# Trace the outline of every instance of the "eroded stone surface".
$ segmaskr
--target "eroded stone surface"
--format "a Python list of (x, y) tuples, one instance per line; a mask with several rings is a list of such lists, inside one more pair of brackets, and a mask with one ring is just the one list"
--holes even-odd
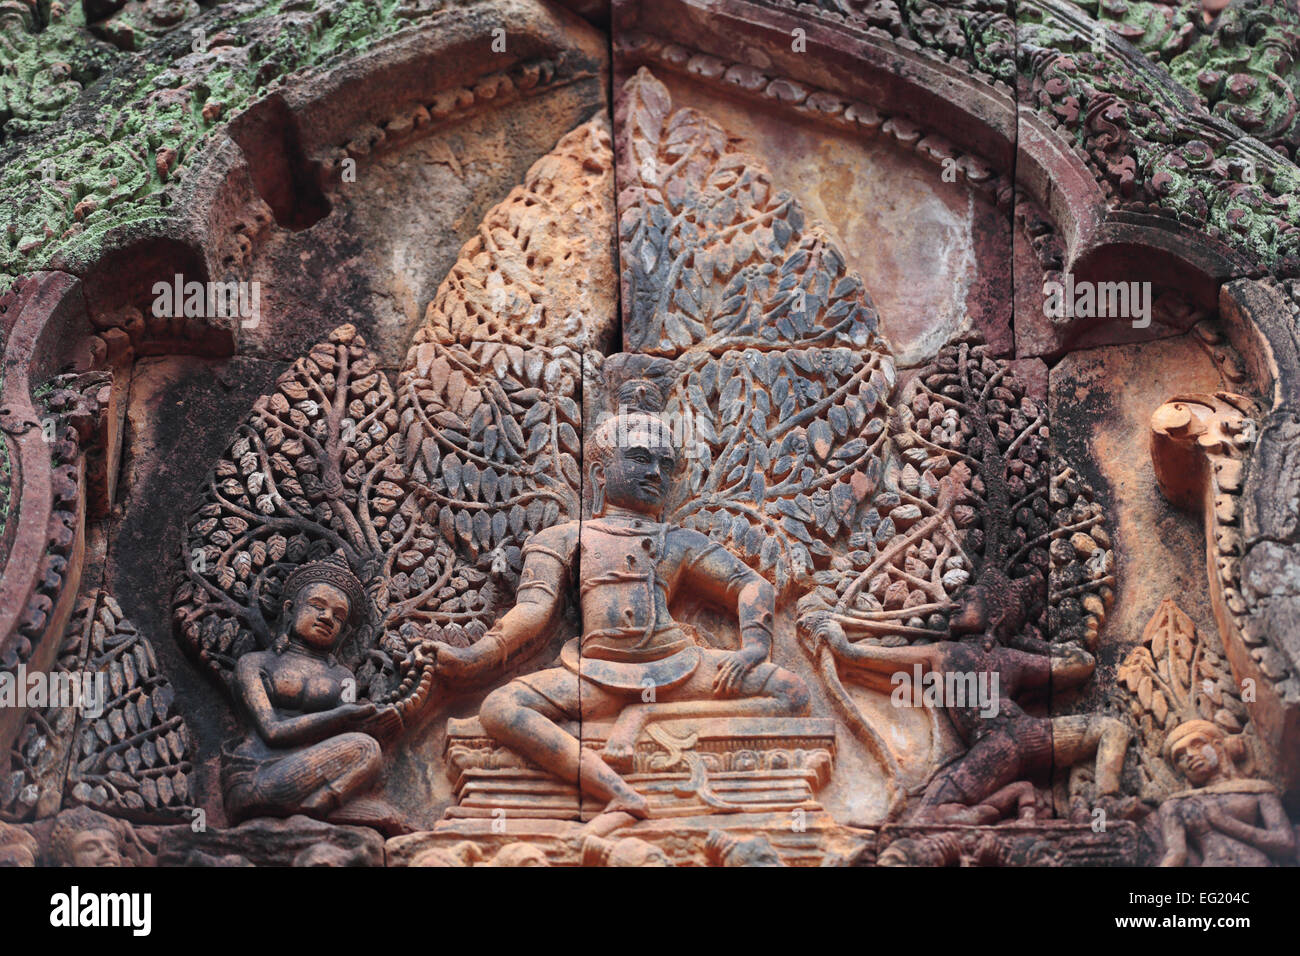
[[(1293, 117), (1252, 95), (1244, 76), (1196, 79), (1202, 102), (1282, 151), (1263, 156), (1127, 47), (1087, 51), (1086, 16), (1034, 0), (1011, 17), (999, 6), (829, 11), (796, 4), (612, 5), (617, 102), (606, 104), (605, 39), (570, 12), (519, 0), (338, 10), (334, 4), (248, 6), (237, 33), (169, 60), (144, 125), (105, 134), (122, 149), (138, 135), (162, 136), (114, 186), (57, 179), (11, 230), (0, 273), (47, 253), (86, 278), (53, 275), (0, 301), (7, 344), (3, 449), (25, 455), (12, 493), (49, 495), (51, 521), (4, 546), (45, 560), (4, 646), (26, 662), (50, 663), (71, 617), (63, 669), (104, 665), (113, 705), (102, 719), (27, 706), (0, 792), (0, 859), (49, 865), (352, 866), (1259, 865), (1294, 861), (1293, 674), (1288, 476), (1292, 366), (1285, 287), (1235, 299), (1213, 323), (1217, 286), (1232, 274), (1290, 267)], [(1041, 285), (1073, 268), (1079, 281), (1140, 280), (1173, 291), (1147, 329), (1042, 314)], [(179, 270), (264, 288), (256, 323), (152, 312), (153, 283)], [(1182, 16), (1135, 3), (1116, 27), (1186, 79), (1189, 64), (1223, 66)], [(129, 4), (90, 15), (123, 51), (186, 21)], [(53, 101), (20, 173), (70, 135)], [(162, 59), (122, 54), (124, 91)], [(791, 46), (788, 17), (810, 26), (816, 57)], [(1236, 13), (1206, 32), (1237, 43)], [(315, 29), (303, 49), (282, 44), (291, 29)], [(1254, 468), (1284, 476), (1270, 499)], [(1014, 59), (1017, 33), (1039, 52)], [(101, 249), (110, 219), (127, 228)]]

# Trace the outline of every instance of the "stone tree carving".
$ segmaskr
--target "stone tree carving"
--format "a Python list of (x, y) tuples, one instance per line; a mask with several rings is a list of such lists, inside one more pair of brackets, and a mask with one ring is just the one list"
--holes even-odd
[[(672, 111), (666, 89), (646, 72), (628, 82), (618, 108), (622, 155), (638, 158), (621, 176), (620, 257), (631, 271), (624, 314), (625, 341), (639, 351), (608, 356), (592, 351), (583, 358), (585, 518), (538, 531), (526, 541), (516, 606), (468, 649), (435, 644), (436, 671), (448, 685), (483, 682), (523, 661), (566, 623), (559, 610), (567, 605), (581, 611), (580, 635), (565, 647), (558, 667), (527, 673), (489, 695), (476, 721), (452, 723), (447, 753), (459, 793), (452, 817), (481, 817), (504, 801), (523, 816), (580, 813), (585, 792), (602, 808), (636, 817), (681, 811), (730, 812), (816, 807), (811, 793), (826, 782), (833, 753), (827, 720), (804, 720), (808, 694), (801, 680), (768, 660), (773, 642), (793, 635), (774, 633), (777, 609), (832, 560), (832, 544), (867, 531), (869, 499), (880, 476), (888, 398), (894, 386), (893, 362), (876, 334), (872, 302), (825, 232), (805, 223), (797, 200), (772, 190), (768, 174), (756, 160), (733, 151), (718, 124), (690, 110)], [(560, 803), (549, 803), (547, 772), (580, 786)], [(535, 411), (528, 422), (538, 435), (556, 428)], [(516, 774), (518, 787), (507, 794), (500, 773)]]
[[(608, 120), (601, 114), (564, 136), (552, 151), (529, 170), (523, 182), (487, 214), (428, 308), (425, 322), (415, 341), (468, 345), (490, 340), (518, 347), (570, 345), (606, 349), (612, 346), (613, 319), (607, 303), (616, 282), (611, 255), (614, 222), (608, 198), (613, 189), (614, 170)], [(493, 356), (486, 356), (482, 365), (492, 364)]]
[(191, 753), (193, 747), (186, 724), (177, 709), (173, 687), (160, 670), (151, 642), (134, 627), (108, 592), (99, 591), (80, 604), (68, 626), (50, 687), (49, 706), (30, 714), (13, 746), (10, 776), (0, 788), (0, 812), (10, 819), (44, 818), (67, 805), (85, 805), (139, 822), (188, 822), (193, 808)]
[[(794, 585), (809, 586), (814, 570), (828, 566), (834, 543), (871, 535), (871, 499), (881, 479), (885, 412), (897, 378), (892, 359), (877, 332), (877, 316), (869, 295), (821, 225), (807, 222), (795, 197), (776, 190), (761, 163), (729, 146), (727, 134), (715, 122), (692, 109), (673, 110), (666, 88), (643, 69), (623, 89), (616, 113), (620, 135), (620, 233), (626, 344), (641, 353), (671, 357), (675, 365), (663, 408), (689, 447), (684, 476), (666, 505), (674, 519), (733, 547), (788, 595)], [(618, 411), (611, 388), (609, 413)]]
[[(1113, 720), (1099, 715), (1061, 718), (1061, 724), (1036, 724), (1041, 753), (1035, 758), (1027, 723), (995, 770), (977, 752), (1000, 749), (990, 720), (972, 719), (962, 729), (963, 711), (951, 711), (959, 735), (972, 750), (952, 775), (931, 779), (933, 767), (905, 774), (897, 754), (854, 703), (841, 682), (846, 678), (871, 686), (914, 665), (940, 673), (979, 671), (1004, 677), (1003, 722), (1019, 719), (1013, 699), (1019, 687), (1064, 687), (1090, 679), (1094, 666), (1091, 654), (1114, 591), (1114, 561), (1102, 513), (1085, 483), (1050, 454), (1046, 404), (1030, 396), (1010, 363), (994, 358), (977, 337), (954, 340), (906, 383), (891, 422), (885, 479), (868, 545), (848, 554), (799, 604), (806, 644), (848, 725), (865, 740), (896, 782), (890, 812), (901, 813), (906, 795), (924, 793), (921, 812), (965, 820), (996, 819), (1003, 811), (995, 795), (1031, 771), (1071, 765), (1099, 751), (1105, 779), (1102, 794), (1115, 794), (1128, 733)], [(960, 660), (970, 649), (944, 639), (951, 633), (982, 641), (989, 661)], [(1048, 632), (1058, 646), (1043, 641)]]
[[(430, 306), (428, 326), (413, 345), (394, 389), (353, 327), (342, 327), (295, 364), (257, 405), (211, 476), (189, 526), (185, 579), (176, 592), (175, 620), (182, 639), (202, 663), (243, 698), (255, 675), (240, 677), (242, 662), (271, 648), (299, 596), (284, 592), (288, 578), (308, 564), (334, 561), (340, 581), (350, 574), (361, 589), (344, 600), (351, 625), (326, 652), (337, 661), (328, 707), (360, 709), (330, 727), (326, 740), (357, 731), (356, 722), (382, 721), (381, 739), (393, 739), (437, 702), (432, 657), (415, 651), (433, 645), (470, 646), (513, 602), (526, 537), (579, 512), (581, 411), (577, 399), (581, 375), (576, 351), (559, 343), (571, 336), (570, 314), (582, 314), (608, 288), (572, 282), (573, 302), (537, 279), (551, 267), (572, 278), (578, 265), (536, 261), (528, 245), (557, 230), (568, 235), (588, 229), (594, 249), (600, 245), (601, 226), (583, 205), (612, 167), (607, 130), (597, 118), (569, 135), (531, 170), (524, 185), (493, 210)], [(505, 319), (514, 333), (475, 341), (477, 315), (501, 315), (492, 300), (506, 303)], [(347, 763), (369, 787), (376, 779), (378, 755), (359, 741)], [(303, 793), (287, 799), (273, 786), (248, 806), (262, 812), (278, 802), (283, 813), (302, 808)], [(498, 277), (485, 287), (471, 270)], [(365, 787), (353, 780), (348, 794), (359, 798)]]

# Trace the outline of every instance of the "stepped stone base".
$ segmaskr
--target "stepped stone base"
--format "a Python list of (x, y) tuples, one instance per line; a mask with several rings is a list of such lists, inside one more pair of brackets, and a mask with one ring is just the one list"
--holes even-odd
[[(828, 719), (786, 718), (729, 718), (706, 720), (678, 719), (651, 724), (640, 740), (630, 762), (618, 768), (630, 784), (649, 801), (654, 818), (689, 816), (711, 813), (754, 813), (821, 810), (814, 795), (830, 778), (835, 752), (834, 723)], [(568, 820), (589, 819), (602, 810), (601, 805), (581, 797), (576, 786), (559, 780), (496, 743), (483, 730), (477, 719), (449, 721), (445, 757), (458, 802), (447, 810), (447, 820), (501, 817)], [(584, 725), (581, 734), (584, 746), (598, 753), (604, 748), (610, 724)]]

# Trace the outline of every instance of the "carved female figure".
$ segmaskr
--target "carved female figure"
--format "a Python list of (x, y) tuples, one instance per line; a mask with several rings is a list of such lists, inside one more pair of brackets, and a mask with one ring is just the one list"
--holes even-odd
[(403, 728), (397, 708), (350, 700), (355, 678), (351, 671), (334, 660), (334, 652), (348, 633), (362, 618), (365, 601), (364, 589), (339, 555), (298, 567), (285, 582), (280, 631), (271, 649), (243, 655), (235, 669), (233, 688), (248, 730), (244, 737), (228, 742), (223, 749), (222, 786), (227, 812), (234, 821), (257, 815), (283, 816), (300, 813), (337, 822), (367, 822), (394, 817), (380, 800), (361, 796), (373, 785), (381, 770), (381, 744)]
[(1160, 806), (1161, 830), (1166, 850), (1160, 866), (1184, 866), (1189, 862), (1189, 842), (1199, 853), (1202, 866), (1271, 866), (1273, 858), (1281, 860), (1295, 855), (1295, 838), (1275, 788), (1266, 781), (1241, 777), (1235, 772), (1226, 736), (1217, 725), (1201, 718), (1180, 723), (1169, 735), (1164, 746), (1167, 759), (1194, 788), (1173, 795)]

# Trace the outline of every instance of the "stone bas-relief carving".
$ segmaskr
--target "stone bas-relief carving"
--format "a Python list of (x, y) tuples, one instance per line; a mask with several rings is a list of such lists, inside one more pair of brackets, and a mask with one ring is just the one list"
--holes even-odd
[[(1116, 479), (1109, 446), (1086, 426), (1109, 411), (1090, 399), (1062, 408), (1067, 373), (970, 323), (919, 358), (895, 348), (841, 238), (831, 183), (811, 214), (762, 153), (690, 98), (694, 83), (732, 91), (772, 124), (834, 125), (837, 163), (856, 177), (873, 172), (850, 138), (886, 132), (900, 168), (933, 177), (954, 157), (962, 175), (938, 180), (956, 201), (995, 205), (1052, 274), (1091, 260), (1079, 250), (1086, 223), (1232, 179), (1226, 123), (1259, 124), (1229, 94), (1203, 94), (1221, 116), (1201, 166), (1182, 124), (1149, 183), (1142, 145), (1163, 140), (1145, 105), (1126, 114), (1116, 91), (1141, 88), (1150, 103), (1186, 97), (1153, 87), (1146, 62), (1098, 90), (1091, 69), (1130, 56), (1056, 49), (1088, 17), (1040, 0), (1023, 24), (999, 7), (976, 16), (935, 3), (910, 16), (762, 0), (718, 12), (746, 41), (723, 57), (708, 30), (682, 37), (662, 15), (613, 4), (613, 66), (558, 49), (567, 30), (595, 50), (593, 28), (518, 0), (469, 0), (395, 15), (410, 27), (394, 46), (336, 53), (363, 89), (384, 56), (403, 57), (469, 6), (485, 18), (525, 13), (541, 22), (498, 74), (442, 75), (410, 102), (302, 104), (284, 94), (328, 202), (350, 202), (343, 163), (381, 152), (390, 165), (427, 137), (472, 194), (479, 160), (457, 135), (467, 115), (491, 131), (494, 102), (549, 111), (563, 86), (613, 74), (614, 103), (572, 115), (510, 191), (477, 197), (459, 257), (409, 319), (423, 324), (407, 341), (321, 302), (320, 340), (300, 350), (271, 313), (254, 343), (194, 320), (184, 339), (221, 373), (215, 342), (261, 369), (252, 404), (186, 420), (204, 451), (160, 509), (166, 580), (145, 583), (121, 571), (124, 479), (160, 467), (120, 425), (176, 413), (131, 392), (132, 361), (176, 344), (140, 318), (126, 336), (101, 278), (66, 301), (93, 336), (46, 369), (20, 323), (5, 376), (3, 493), (48, 491), (36, 533), (1, 535), (46, 558), (0, 641), (10, 664), (103, 676), (110, 691), (98, 716), (50, 701), (26, 707), (0, 752), (0, 862), (20, 866), (856, 866), (1285, 865), (1295, 863), (1294, 633), (1264, 626), (1286, 594), (1280, 572), (1266, 596), (1244, 555), (1290, 542), (1286, 508), (1248, 495), (1261, 430), (1279, 468), (1291, 361), (1227, 293), (1213, 313), (1223, 270), (1187, 293), (1160, 346), (1197, 354), (1219, 389), (1161, 395), (1144, 410), (1149, 455)], [(957, 145), (912, 123), (906, 90), (874, 91), (828, 47), (835, 69), (812, 78), (768, 36), (776, 13), (882, 50), (960, 74), (999, 97), (1018, 79), (1057, 120), (1034, 130), (1047, 139), (1087, 123), (1086, 156), (1060, 143), (1060, 162), (1103, 182), (1095, 197), (1046, 198), (993, 136)], [(257, 208), (256, 227), (235, 227), (239, 267), (272, 281), (258, 249), (287, 230), (312, 235), (253, 162), (255, 132), (239, 129), (240, 215)], [(93, 13), (93, 29), (127, 57), (199, 11), (122, 4)], [(1183, 73), (1219, 27), (1182, 17), (1167, 50), (1138, 28), (1140, 10), (1120, 31)], [(1261, 186), (1242, 181), (1191, 218), (1254, 228), (1231, 204), (1288, 193), (1278, 151)], [(1131, 574), (1143, 537), (1171, 529), (1194, 546), (1173, 566)], [(1083, 340), (1104, 368), (1128, 333), (1062, 325), (1052, 350)], [(0, 305), (26, 321), (54, 295), (51, 279), (24, 281)], [(186, 236), (198, 261), (233, 263), (218, 218)], [(218, 174), (160, 153), (151, 166), (165, 182)], [(55, 428), (42, 485), (31, 438), (45, 411)], [(1203, 238), (1225, 271), (1251, 242)], [(1279, 151), (1295, 148), (1290, 113), (1260, 134)], [(1025, 74), (1011, 53), (1017, 31), (1043, 40)], [(1198, 241), (1180, 234), (1162, 247), (1189, 269)], [(1026, 303), (1011, 271), (978, 280)], [(5, 263), (69, 240), (51, 231)], [(326, 71), (337, 61), (314, 47), (305, 62)], [(1293, 243), (1284, 230), (1262, 243), (1272, 253)], [(771, 47), (762, 66), (734, 58)], [(296, 12), (327, 23), (331, 5)]]
[(392, 704), (357, 703), (347, 700), (347, 689), (355, 684), (355, 675), (334, 662), (334, 652), (352, 624), (361, 617), (366, 599), (362, 587), (340, 556), (300, 565), (285, 582), (280, 631), (271, 650), (244, 654), (235, 669), (234, 688), (249, 732), (240, 740), (231, 742), (222, 754), (223, 795), (228, 813), (236, 820), (259, 815), (305, 813), (337, 820), (384, 820), (392, 813), (377, 801), (363, 797), (380, 770), (381, 743), (402, 729), (401, 716)]
[(1172, 794), (1160, 807), (1161, 832), (1166, 848), (1161, 866), (1183, 866), (1198, 858), (1201, 866), (1268, 866), (1272, 858), (1294, 859), (1295, 835), (1274, 787), (1266, 781), (1238, 777), (1234, 772), (1222, 728), (1208, 721), (1194, 720), (1178, 725), (1171, 733), (1166, 744), (1166, 754), (1192, 788)]
[[(807, 711), (807, 690), (798, 678), (770, 662), (776, 591), (734, 554), (700, 534), (659, 521), (667, 485), (677, 464), (665, 420), (636, 411), (603, 421), (586, 445), (594, 504), (592, 518), (541, 531), (525, 544), (517, 603), (472, 649), (438, 652), (438, 672), (452, 680), (464, 678), (534, 642), (558, 614), (560, 599), (574, 577), (581, 592), (582, 634), (562, 649), (560, 666), (518, 678), (485, 698), (479, 719), (493, 739), (608, 803), (604, 811), (647, 817), (650, 803), (623, 780), (615, 768), (629, 766), (638, 742), (650, 722), (676, 718), (799, 716)], [(681, 590), (689, 590), (735, 613), (742, 644), (735, 651), (706, 647), (671, 617), (669, 604)], [(600, 755), (584, 755), (579, 740), (558, 726), (563, 721), (593, 722), (615, 718)]]

